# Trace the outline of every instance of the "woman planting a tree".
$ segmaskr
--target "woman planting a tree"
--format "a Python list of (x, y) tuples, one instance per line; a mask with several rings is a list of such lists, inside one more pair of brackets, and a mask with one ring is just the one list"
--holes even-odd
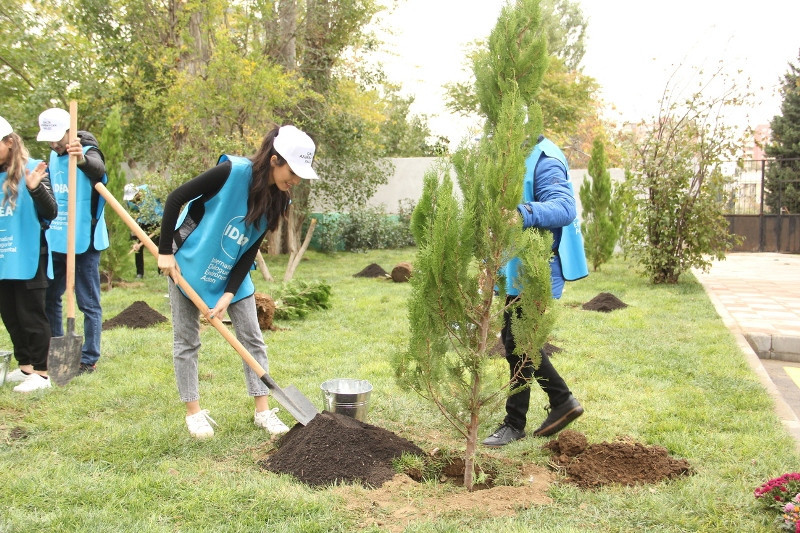
[[(166, 274), (179, 273), (202, 298), (210, 310), (210, 317), (222, 318), (228, 311), (238, 339), (264, 369), (268, 369), (267, 352), (258, 323), (253, 284), (248, 274), (266, 232), (275, 229), (290, 202), (290, 190), (302, 179), (319, 179), (312, 166), (316, 146), (309, 136), (294, 126), (288, 125), (272, 129), (264, 138), (258, 152), (251, 158), (221, 155), (218, 165), (180, 186), (167, 197), (161, 226), (162, 230), (159, 248), (158, 267)], [(213, 437), (212, 420), (207, 411), (200, 408), (198, 383), (199, 311), (170, 278), (169, 288), (174, 331), (173, 361), (179, 395), (187, 410), (186, 422), (191, 435), (197, 438)], [(268, 404), (268, 389), (247, 365), (243, 364), (248, 393), (255, 401), (254, 423), (274, 435), (287, 432), (288, 428), (277, 416), (277, 408), (270, 410)]]

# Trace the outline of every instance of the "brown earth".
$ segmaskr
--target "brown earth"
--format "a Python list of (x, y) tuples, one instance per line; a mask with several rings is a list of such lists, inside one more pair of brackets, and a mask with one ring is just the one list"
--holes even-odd
[(381, 278), (389, 277), (389, 274), (381, 267), (377, 263), (372, 263), (366, 267), (358, 273), (353, 275), (353, 277)]
[(601, 292), (591, 300), (582, 305), (582, 309), (587, 310), (603, 312), (609, 312), (627, 307), (627, 305), (611, 293)]
[(146, 328), (164, 322), (168, 320), (165, 316), (152, 308), (145, 301), (136, 301), (113, 318), (103, 322), (102, 326), (102, 330), (109, 330), (118, 327), (141, 328)]
[(401, 262), (394, 267), (391, 273), (391, 277), (393, 281), (398, 282), (407, 282), (410, 278), (412, 274), (413, 269), (411, 264), (407, 262)]
[(611, 442), (604, 442), (597, 444), (588, 444), (585, 435), (572, 430), (563, 430), (558, 437), (543, 446), (552, 452), (552, 465), (567, 475), (567, 481), (584, 488), (592, 488), (611, 484), (632, 485), (654, 483), (684, 475), (694, 474), (692, 468), (685, 459), (674, 459), (669, 456), (667, 449), (661, 446), (649, 446), (624, 438)]
[(266, 294), (256, 292), (254, 295), (256, 305), (258, 322), (261, 330), (267, 330), (276, 331), (280, 329), (276, 326), (274, 326), (273, 321), (276, 308), (275, 302), (271, 296)]
[[(489, 477), (471, 493), (461, 487), (464, 470), (463, 460), (456, 458), (442, 468), (438, 484), (422, 483), (418, 472), (396, 474), (391, 462), (405, 453), (415, 454), (432, 461), (440, 456), (436, 450), (429, 455), (411, 442), (379, 427), (338, 414), (324, 411), (305, 426), (298, 424), (276, 442), (277, 450), (273, 449), (259, 463), (264, 470), (292, 475), (301, 482), (317, 487), (338, 485), (334, 491), (342, 497), (348, 509), (358, 512), (362, 518), (359, 527), (379, 527), (388, 531), (403, 531), (411, 522), (470, 511), (489, 517), (512, 516), (529, 507), (551, 503), (547, 493), (551, 484), (560, 480), (588, 490), (610, 484), (632, 485), (657, 482), (693, 473), (687, 460), (670, 458), (665, 447), (647, 446), (625, 439), (609, 443), (589, 444), (584, 434), (566, 429), (542, 447), (552, 453), (551, 468), (529, 463), (511, 465), (518, 474), (512, 486), (495, 484), (491, 471), (483, 471)], [(480, 450), (479, 454), (486, 460), (490, 452)], [(507, 462), (511, 459), (489, 458)]]

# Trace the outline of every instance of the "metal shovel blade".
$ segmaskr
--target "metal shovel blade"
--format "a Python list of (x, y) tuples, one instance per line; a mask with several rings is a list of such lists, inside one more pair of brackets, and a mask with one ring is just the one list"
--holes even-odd
[(285, 388), (281, 388), (266, 372), (260, 379), (266, 384), (275, 400), (279, 403), (303, 426), (307, 425), (319, 412), (313, 403), (295, 387), (290, 385)]
[(65, 336), (51, 338), (48, 359), (48, 376), (56, 385), (63, 386), (78, 374), (80, 367), (80, 362), (82, 351), (83, 337), (74, 333), (74, 319), (67, 319), (68, 324), (67, 331)]

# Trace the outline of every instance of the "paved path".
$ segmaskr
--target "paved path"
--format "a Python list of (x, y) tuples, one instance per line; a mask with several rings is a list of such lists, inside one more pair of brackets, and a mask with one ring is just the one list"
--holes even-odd
[(722, 261), (715, 261), (708, 272), (693, 271), (707, 293), (723, 321), (733, 333), (753, 369), (775, 401), (776, 411), (784, 424), (800, 445), (800, 255), (769, 253), (731, 253)]

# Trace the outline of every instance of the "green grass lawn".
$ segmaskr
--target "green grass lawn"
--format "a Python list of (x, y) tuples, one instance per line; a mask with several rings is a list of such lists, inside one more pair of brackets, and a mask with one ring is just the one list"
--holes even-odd
[[(12, 392), (10, 383), (0, 388), (0, 487), (0, 531), (122, 531), (151, 532), (231, 531), (355, 531), (362, 517), (350, 510), (334, 488), (315, 489), (260, 469), (257, 463), (271, 447), (265, 433), (252, 425), (252, 401), (246, 396), (239, 356), (211, 326), (204, 331), (200, 358), (201, 402), (219, 424), (214, 439), (198, 442), (189, 436), (175, 386), (171, 362), (172, 327), (167, 323), (147, 329), (114, 329), (103, 333), (101, 358), (94, 374), (77, 377), (65, 387), (26, 395)], [(696, 280), (687, 274), (677, 286), (651, 286), (618, 258), (600, 272), (567, 286), (551, 342), (564, 350), (552, 359), (587, 411), (570, 427), (585, 434), (591, 443), (627, 436), (645, 444), (666, 446), (672, 456), (688, 459), (696, 474), (656, 485), (582, 490), (566, 483), (554, 483), (549, 491), (554, 503), (524, 510), (512, 518), (487, 518), (479, 511), (409, 524), (407, 531), (479, 531), (494, 532), (553, 531), (692, 531), (775, 532), (773, 516), (759, 509), (752, 490), (769, 478), (798, 469), (796, 446), (774, 413), (772, 402)], [(266, 333), (272, 375), (280, 385), (294, 385), (322, 408), (321, 382), (336, 377), (366, 378), (374, 385), (367, 421), (401, 435), (425, 449), (462, 446), (442, 417), (413, 393), (399, 390), (394, 381), (390, 355), (406, 347), (408, 283), (352, 277), (372, 262), (389, 271), (400, 261), (413, 261), (414, 249), (328, 255), (308, 251), (294, 278), (327, 281), (333, 288), (330, 310), (313, 312), (304, 320), (278, 323), (284, 330)], [(166, 281), (156, 275), (153, 257), (145, 257), (148, 274), (143, 281), (103, 293), (104, 317), (110, 319), (139, 299), (169, 318)], [(497, 453), (546, 465), (549, 457), (541, 449), (544, 439), (526, 438)], [(629, 307), (610, 313), (588, 312), (579, 307), (600, 292), (611, 292)], [(536, 427), (544, 416), (544, 394), (535, 387), (528, 425)], [(281, 280), (287, 257), (266, 258), (272, 275)], [(482, 434), (489, 432), (502, 418), (501, 413), (486, 414)], [(257, 291), (270, 293), (272, 288), (255, 272)], [(0, 349), (11, 349), (7, 333), (0, 328)], [(133, 279), (132, 257), (124, 278)], [(430, 483), (419, 485), (420, 495), (431, 489)], [(290, 426), (293, 420), (282, 410), (280, 415)]]

